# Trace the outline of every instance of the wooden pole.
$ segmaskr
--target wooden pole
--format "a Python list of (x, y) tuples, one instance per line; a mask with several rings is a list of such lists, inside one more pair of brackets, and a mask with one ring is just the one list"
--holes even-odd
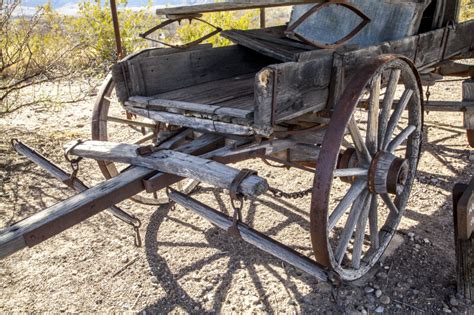
[(144, 190), (142, 181), (156, 172), (156, 171), (140, 167), (134, 167), (119, 175), (99, 184), (64, 201), (58, 203), (4, 229), (0, 235), (0, 258), (3, 258), (25, 247), (31, 247), (85, 220), (95, 214), (111, 206)]
[[(239, 222), (237, 226), (241, 237), (245, 241), (303, 271), (323, 281), (328, 281), (328, 276), (323, 266), (305, 256), (282, 244)], [(227, 230), (233, 225), (231, 218), (205, 205), (194, 199), (174, 190), (170, 189), (169, 194), (169, 198), (184, 207), (196, 213), (222, 229)]]
[(467, 299), (474, 299), (474, 232), (474, 177), (469, 185), (461, 184), (456, 184), (453, 189), (453, 212), (455, 236), (456, 263), (457, 283), (457, 288), (458, 292)]
[(111, 13), (113, 24), (115, 38), (117, 53), (117, 59), (120, 60), (124, 57), (122, 45), (121, 40), (119, 24), (117, 10), (116, 5), (116, 1), (114, 0), (110, 0), (110, 5)]

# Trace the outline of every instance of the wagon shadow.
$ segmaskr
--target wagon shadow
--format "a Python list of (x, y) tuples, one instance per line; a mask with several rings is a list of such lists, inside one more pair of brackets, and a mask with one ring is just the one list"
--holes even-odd
[[(337, 289), (325, 288), (315, 279), (287, 266), (282, 271), (276, 269), (283, 265), (281, 261), (266, 253), (255, 250), (253, 246), (230, 237), (225, 232), (213, 227), (205, 230), (170, 215), (170, 206), (162, 206), (153, 213), (146, 231), (145, 244), (146, 255), (151, 272), (167, 294), (142, 310), (148, 312), (168, 313), (178, 308), (189, 313), (221, 313), (227, 296), (235, 293), (230, 289), (238, 280), (235, 273), (240, 268), (245, 268), (250, 276), (251, 282), (256, 292), (260, 310), (271, 314), (283, 311), (287, 312), (298, 304), (299, 308), (293, 310), (305, 313), (316, 312), (314, 305), (326, 301), (326, 311), (345, 312), (346, 305), (339, 298), (339, 293), (352, 287), (348, 283)], [(446, 242), (450, 243), (452, 238), (452, 225), (446, 225), (446, 217), (451, 218), (451, 199), (447, 198), (435, 213), (426, 214), (407, 208), (405, 217), (415, 222), (413, 226), (398, 232), (406, 241), (390, 256), (386, 258), (384, 264), (395, 272), (386, 280), (374, 278), (362, 280), (362, 285), (369, 283), (377, 284), (397, 302), (396, 292), (401, 287), (419, 288), (429, 283), (442, 287), (437, 289), (446, 297), (455, 293), (452, 249), (444, 252), (438, 247), (433, 245), (414, 251), (407, 235), (411, 230), (421, 237), (434, 238), (432, 230), (442, 230)], [(444, 144), (448, 139), (462, 136), (463, 130), (443, 126), (451, 135), (424, 144), (424, 158), (435, 158), (451, 171), (453, 175), (441, 175), (434, 172), (421, 171), (417, 174), (419, 182), (450, 192), (454, 183), (468, 177), (470, 165), (462, 170), (453, 169), (446, 158), (465, 155), (467, 150)], [(228, 259), (224, 267), (219, 268), (220, 274), (218, 283), (213, 287), (212, 306), (206, 301), (207, 289), (198, 294), (188, 292), (182, 284), (185, 277), (210, 263), (223, 258)], [(309, 231), (308, 213), (283, 200), (267, 197), (258, 199), (258, 203), (270, 208), (286, 219), (265, 231), (268, 236), (274, 236), (290, 224), (296, 224), (305, 231)], [(214, 249), (218, 251), (175, 271), (172, 270), (166, 258), (158, 253), (161, 246), (187, 247), (191, 250), (202, 248)], [(158, 232), (165, 219), (202, 233), (205, 237), (205, 242), (170, 242)], [(275, 309), (269, 298), (265, 285), (265, 280), (261, 278), (256, 266), (263, 269), (282, 285), (294, 301), (286, 310)], [(200, 188), (199, 194), (213, 195), (220, 211), (229, 214), (226, 204), (222, 197), (222, 191), (211, 188)], [(406, 310), (416, 311), (424, 309), (423, 305), (429, 298), (421, 297), (419, 305), (414, 295), (413, 305), (400, 305)], [(402, 284), (406, 279), (405, 269), (419, 270), (418, 276), (410, 284)], [(253, 202), (246, 213), (245, 221), (251, 224), (255, 220), (257, 211)], [(296, 285), (297, 280), (310, 288), (311, 292), (304, 292)], [(311, 251), (311, 247), (291, 246), (301, 251)], [(362, 293), (359, 303), (367, 303), (367, 297)], [(442, 298), (432, 302), (442, 307)], [(333, 301), (328, 307), (327, 300)], [(188, 277), (185, 281), (194, 281)]]
[[(148, 264), (153, 275), (158, 279), (159, 283), (167, 294), (144, 309), (147, 313), (152, 312), (167, 313), (178, 307), (182, 310), (191, 313), (220, 313), (223, 308), (226, 296), (230, 293), (231, 286), (237, 282), (236, 271), (240, 268), (246, 269), (255, 290), (260, 310), (271, 314), (283, 311), (274, 309), (268, 298), (269, 295), (264, 286), (263, 280), (259, 276), (256, 268), (264, 268), (266, 272), (283, 285), (294, 302), (287, 307), (291, 308), (300, 303), (301, 311), (315, 311), (312, 307), (303, 303), (320, 291), (322, 285), (328, 296), (333, 292), (329, 285), (318, 283), (316, 279), (301, 272), (266, 253), (260, 251), (251, 245), (231, 237), (226, 232), (214, 227), (204, 230), (169, 216), (171, 206), (162, 206), (155, 211), (146, 230), (145, 243), (145, 248)], [(219, 281), (212, 290), (214, 294), (210, 311), (206, 311), (205, 301), (206, 295), (210, 293), (205, 290), (198, 296), (191, 297), (180, 283), (180, 279), (221, 258), (228, 259), (219, 277)], [(187, 266), (176, 272), (172, 271), (165, 258), (159, 254), (160, 246), (165, 246), (197, 248), (203, 248), (218, 249), (217, 253), (209, 255)], [(165, 218), (204, 234), (205, 242), (168, 242), (164, 239), (159, 238), (159, 229)], [(309, 229), (307, 218), (293, 209), (282, 206), (280, 200), (257, 199), (259, 203), (268, 206), (287, 217), (284, 223), (270, 229), (264, 234), (271, 235), (291, 223), (299, 224), (305, 229)], [(205, 188), (201, 188), (199, 193), (206, 193), (213, 192), (221, 211), (227, 212), (224, 201), (219, 196), (219, 190)], [(245, 222), (252, 223), (255, 216), (256, 206), (252, 203), (249, 207)], [(299, 290), (296, 281), (302, 281), (308, 286), (314, 290), (305, 294)], [(344, 311), (337, 303), (333, 306), (335, 311)], [(295, 246), (299, 250), (311, 250), (311, 247)], [(284, 266), (284, 273), (275, 269)]]

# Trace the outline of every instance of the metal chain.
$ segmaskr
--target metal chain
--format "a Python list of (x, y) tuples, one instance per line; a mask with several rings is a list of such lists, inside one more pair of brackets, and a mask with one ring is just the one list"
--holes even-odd
[(281, 198), (281, 197), (289, 199), (299, 199), (303, 198), (307, 196), (311, 193), (313, 189), (312, 187), (308, 189), (289, 193), (273, 187), (270, 187), (269, 190), (275, 197)]

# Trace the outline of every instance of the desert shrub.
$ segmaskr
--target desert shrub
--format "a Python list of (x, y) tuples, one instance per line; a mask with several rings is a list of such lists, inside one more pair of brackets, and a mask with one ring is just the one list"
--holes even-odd
[[(102, 6), (99, 0), (83, 0), (79, 7), (79, 16), (66, 16), (58, 14), (48, 5), (37, 8), (35, 14), (28, 16), (17, 16), (13, 14), (21, 0), (0, 1), (0, 116), (7, 114), (26, 106), (74, 101), (86, 97), (99, 81), (90, 79), (95, 76), (105, 74), (110, 66), (117, 58), (109, 4)], [(124, 50), (132, 52), (148, 45), (142, 40), (138, 40), (138, 32), (158, 22), (145, 8), (138, 11), (127, 9), (119, 10), (119, 16)], [(69, 96), (58, 92), (61, 89), (51, 86), (58, 83), (74, 85)], [(86, 83), (84, 87), (78, 88), (78, 82)], [(124, 6), (124, 0), (119, 3)]]
[[(257, 28), (259, 23), (258, 14), (258, 10), (247, 10), (243, 11), (229, 11), (209, 13), (203, 14), (202, 19), (225, 30), (228, 29), (244, 29)], [(193, 21), (190, 25), (188, 22), (177, 29), (178, 40), (184, 43), (193, 41), (215, 30), (210, 26), (204, 23), (197, 21)], [(214, 36), (204, 42), (206, 43), (210, 43), (214, 46), (222, 46), (231, 45), (230, 41), (220, 36)]]
[[(79, 16), (71, 19), (68, 24), (67, 27), (76, 40), (88, 47), (87, 52), (90, 56), (88, 59), (93, 63), (87, 65), (92, 68), (102, 68), (107, 67), (117, 59), (114, 33), (109, 1), (105, 1), (103, 5), (101, 0), (83, 0), (79, 5)], [(145, 47), (149, 44), (139, 38), (138, 34), (146, 29), (159, 22), (156, 17), (149, 13), (149, 6), (137, 11), (125, 8), (126, 0), (120, 0), (116, 3), (120, 8), (118, 12), (122, 45), (125, 54), (132, 52)]]
[(474, 19), (474, 0), (461, 0), (460, 20), (462, 21), (466, 21), (472, 19)]

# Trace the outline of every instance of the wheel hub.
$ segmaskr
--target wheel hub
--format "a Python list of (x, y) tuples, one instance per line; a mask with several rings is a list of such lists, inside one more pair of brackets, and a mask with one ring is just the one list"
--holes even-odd
[(368, 181), (369, 190), (373, 193), (382, 194), (388, 193), (393, 194), (400, 194), (403, 190), (407, 181), (409, 173), (409, 169), (408, 160), (406, 159), (399, 158), (389, 152), (379, 151), (374, 157), (369, 168)]

